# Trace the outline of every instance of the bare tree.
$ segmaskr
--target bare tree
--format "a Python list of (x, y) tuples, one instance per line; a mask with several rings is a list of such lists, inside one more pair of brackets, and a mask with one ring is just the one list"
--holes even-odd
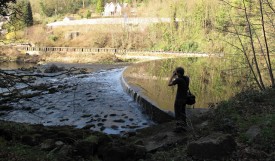
[[(274, 40), (274, 34), (275, 26), (273, 21), (275, 17), (275, 11), (272, 3), (268, 0), (254, 0), (248, 1), (242, 0), (237, 3), (233, 3), (233, 1), (223, 0), (226, 5), (231, 7), (235, 14), (229, 14), (231, 26), (227, 27), (230, 29), (226, 33), (233, 35), (233, 37), (237, 38), (238, 44), (230, 43), (233, 46), (238, 50), (242, 52), (244, 56), (249, 68), (256, 83), (260, 90), (265, 90), (268, 85), (275, 87), (274, 77), (273, 72), (271, 60), (271, 55), (273, 55), (274, 50), (270, 50), (271, 45)], [(268, 73), (269, 80), (264, 79), (265, 73)]]

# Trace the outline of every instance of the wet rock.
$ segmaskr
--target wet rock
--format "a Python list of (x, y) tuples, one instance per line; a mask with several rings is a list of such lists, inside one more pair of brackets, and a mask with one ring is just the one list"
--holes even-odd
[(88, 124), (94, 122), (95, 121), (92, 117), (92, 119), (86, 122)]
[(66, 119), (61, 119), (60, 122), (68, 121), (70, 119), (64, 118)]
[(107, 128), (103, 126), (101, 128), (100, 126), (100, 131), (103, 131)]
[(120, 123), (124, 123), (126, 121), (122, 119), (117, 119), (119, 120), (114, 120), (114, 122)]
[(117, 130), (118, 128), (118, 126), (114, 125), (111, 126), (112, 129)]
[(139, 128), (141, 126), (135, 125), (130, 125), (129, 128), (132, 129)]
[(97, 118), (95, 121), (99, 122), (103, 119), (100, 118)]
[(57, 65), (53, 64), (52, 65), (46, 68), (44, 72), (47, 73), (54, 73), (63, 71), (66, 69), (63, 67), (58, 67)]
[(93, 98), (92, 99), (88, 99), (88, 101), (95, 101), (97, 99)]
[(105, 124), (101, 123), (98, 123), (97, 126), (103, 126)]
[(235, 150), (236, 146), (236, 145), (235, 141), (231, 135), (227, 134), (218, 133), (214, 133), (208, 136), (192, 142), (188, 144), (187, 149), (187, 153), (192, 156), (198, 159), (220, 159), (230, 154)]
[(22, 110), (27, 111), (31, 111), (33, 109), (30, 107), (23, 107)]
[(87, 125), (82, 128), (83, 129), (90, 129), (95, 127), (95, 125), (91, 124), (92, 125)]
[(89, 114), (85, 114), (80, 117), (84, 118), (91, 117), (93, 115)]
[(56, 88), (51, 88), (48, 90), (49, 94), (52, 94), (58, 92), (58, 89)]

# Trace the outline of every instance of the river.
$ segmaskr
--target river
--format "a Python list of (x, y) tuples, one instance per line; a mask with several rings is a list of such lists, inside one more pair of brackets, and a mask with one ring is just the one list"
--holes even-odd
[[(85, 74), (80, 74), (63, 77), (46, 78), (38, 79), (33, 83), (47, 84), (51, 86), (51, 88), (65, 87), (53, 93), (49, 92), (45, 92), (41, 95), (26, 99), (22, 99), (17, 102), (10, 103), (9, 105), (14, 107), (13, 111), (1, 112), (0, 119), (10, 121), (21, 122), (35, 124), (42, 124), (46, 126), (52, 126), (67, 125), (74, 126), (77, 128), (86, 128), (97, 131), (101, 131), (108, 134), (122, 134), (129, 131), (132, 131), (152, 125), (153, 123), (142, 111), (139, 105), (127, 94), (124, 91), (121, 84), (121, 77), (125, 67), (116, 67), (112, 69), (97, 70), (97, 71)], [(26, 91), (31, 93), (36, 91)]]

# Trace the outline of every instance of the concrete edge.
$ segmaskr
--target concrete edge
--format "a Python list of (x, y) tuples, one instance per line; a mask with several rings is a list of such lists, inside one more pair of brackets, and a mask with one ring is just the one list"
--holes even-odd
[(123, 75), (124, 71), (128, 68), (127, 67), (122, 71), (121, 82), (122, 86), (125, 92), (131, 96), (134, 100), (134, 101), (138, 103), (145, 112), (150, 118), (152, 120), (158, 123), (162, 123), (167, 122), (174, 120), (174, 117), (170, 114), (167, 112), (162, 110), (155, 105), (154, 104), (154, 103), (147, 98), (137, 89), (135, 89), (128, 84)]

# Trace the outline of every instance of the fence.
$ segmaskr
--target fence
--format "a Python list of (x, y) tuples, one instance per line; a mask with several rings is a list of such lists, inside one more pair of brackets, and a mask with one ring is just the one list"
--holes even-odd
[(26, 52), (56, 52), (65, 53), (69, 52), (84, 53), (104, 53), (123, 54), (144, 54), (148, 55), (153, 54), (164, 54), (175, 55), (179, 55), (183, 56), (183, 55), (191, 57), (199, 57), (218, 56), (220, 57), (224, 55), (222, 54), (217, 54), (197, 53), (190, 53), (178, 51), (163, 51), (155, 50), (151, 51), (145, 50), (128, 50), (124, 49), (108, 48), (98, 48), (78, 47), (39, 47), (21, 46), (20, 46), (15, 47)]

